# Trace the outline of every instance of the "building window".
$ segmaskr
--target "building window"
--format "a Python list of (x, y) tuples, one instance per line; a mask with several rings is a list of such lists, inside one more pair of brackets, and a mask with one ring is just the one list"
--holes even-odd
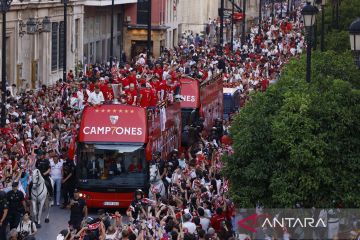
[(138, 0), (137, 7), (137, 24), (143, 24), (143, 25), (147, 24), (148, 6), (148, 1), (146, 0)]
[(118, 14), (117, 15), (117, 31), (122, 31), (123, 25), (123, 15), (124, 14), (120, 13)]
[(51, 67), (52, 71), (56, 71), (62, 69), (63, 65), (64, 47), (64, 41), (63, 43), (64, 35), (64, 23), (63, 21), (59, 22), (61, 23), (55, 22), (52, 23), (52, 37), (51, 42), (52, 40), (52, 45), (51, 50), (52, 48), (51, 59)]
[(57, 22), (53, 22), (52, 25), (52, 37), (51, 42), (52, 42), (51, 65), (51, 70), (53, 71), (57, 70), (58, 50), (58, 24)]
[(79, 45), (80, 37), (80, 19), (76, 19), (75, 22), (75, 49), (78, 49)]
[(59, 59), (58, 64), (59, 62), (59, 68), (60, 70), (63, 66), (64, 52), (64, 23), (62, 20), (59, 25)]

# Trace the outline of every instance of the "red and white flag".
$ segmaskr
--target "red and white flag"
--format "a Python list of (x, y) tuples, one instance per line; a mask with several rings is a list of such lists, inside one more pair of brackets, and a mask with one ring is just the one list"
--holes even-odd
[(100, 222), (95, 222), (97, 223), (90, 224), (88, 225), (88, 229), (91, 230), (95, 230), (99, 228), (100, 224)]
[(229, 181), (227, 180), (226, 179), (223, 183), (223, 191), (224, 193), (228, 192), (229, 188)]

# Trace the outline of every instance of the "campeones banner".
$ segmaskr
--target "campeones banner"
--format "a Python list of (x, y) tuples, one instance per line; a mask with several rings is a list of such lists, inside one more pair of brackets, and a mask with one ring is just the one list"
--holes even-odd
[(183, 99), (183, 101), (181, 101), (181, 108), (197, 108), (200, 106), (199, 95), (199, 81), (188, 78), (181, 78), (180, 80), (181, 84), (181, 88), (180, 93)]
[(144, 108), (122, 105), (103, 105), (96, 107), (87, 107), (83, 110), (79, 136), (79, 142), (140, 142), (145, 143), (147, 139), (147, 126), (146, 111)]

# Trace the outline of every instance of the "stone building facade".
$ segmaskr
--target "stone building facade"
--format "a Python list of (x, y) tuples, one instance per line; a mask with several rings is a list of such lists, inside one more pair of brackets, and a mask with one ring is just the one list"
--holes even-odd
[[(7, 15), (6, 28), (7, 54), (7, 83), (19, 86), (28, 84), (28, 87), (37, 88), (43, 84), (50, 84), (62, 77), (62, 65), (63, 43), (61, 40), (63, 33), (63, 4), (58, 0), (48, 1), (50, 0), (32, 0), (21, 2), (18, 0), (14, 0)], [(82, 28), (83, 22), (83, 5), (78, 3), (78, 1), (70, 1), (68, 6), (67, 29), (67, 36), (72, 36), (67, 38), (67, 69), (74, 68), (76, 62), (82, 58), (83, 52), (82, 44), (80, 44), (83, 40)], [(38, 31), (33, 34), (28, 34), (26, 24), (30, 18), (34, 18), (37, 23)], [(51, 28), (50, 32), (41, 31), (41, 23), (45, 16), (49, 17), (51, 22)]]
[[(27, 85), (28, 88), (37, 88), (43, 84), (53, 84), (63, 76), (63, 52), (64, 46), (63, 42), (64, 10), (63, 4), (61, 0), (14, 0), (7, 15), (6, 28), (7, 57), (6, 61), (7, 71), (7, 85), (15, 84), (19, 87)], [(110, 25), (110, 12), (111, 0), (68, 0), (67, 15), (67, 70), (80, 70), (80, 66), (87, 62), (103, 62), (109, 59)], [(115, 0), (114, 35), (114, 47), (115, 57), (120, 56), (122, 37), (124, 18), (123, 12), (124, 5), (136, 3), (138, 0)], [(28, 34), (26, 24), (32, 17), (37, 23), (38, 32), (32, 34)], [(51, 27), (50, 32), (45, 32), (41, 30), (41, 25), (42, 21), (45, 17), (49, 17), (51, 22)]]
[[(62, 76), (63, 56), (63, 36), (64, 10), (62, 0), (14, 0), (7, 15), (6, 35), (7, 49), (7, 83), (19, 86), (28, 84), (28, 87), (37, 88), (43, 84), (52, 84)], [(80, 65), (91, 63), (108, 61), (110, 56), (110, 46), (111, 0), (68, 0), (67, 17), (67, 70), (80, 70)], [(152, 0), (152, 53), (157, 58), (165, 48), (171, 48), (177, 45), (182, 32), (191, 30), (195, 33), (204, 32), (209, 20), (217, 19), (221, 0)], [(114, 57), (119, 58), (123, 51), (128, 60), (147, 49), (147, 9), (145, 0), (115, 0), (114, 19)], [(247, 19), (248, 27), (255, 20), (258, 14), (259, 0), (247, 0)], [(28, 34), (26, 30), (26, 23), (33, 17), (38, 24), (39, 30), (32, 34)], [(51, 28), (50, 32), (41, 31), (41, 22), (45, 17), (49, 17), (51, 22)], [(225, 8), (231, 8), (230, 2), (225, 0)], [(243, 0), (235, 0), (240, 7)], [(226, 40), (228, 35), (225, 28)]]

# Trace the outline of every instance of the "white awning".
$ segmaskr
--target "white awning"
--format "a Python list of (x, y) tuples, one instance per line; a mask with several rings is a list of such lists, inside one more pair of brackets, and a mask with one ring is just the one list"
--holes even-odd
[(236, 91), (240, 90), (237, 88), (223, 88), (223, 94), (226, 94), (233, 95)]
[[(111, 6), (112, 4), (112, 0), (84, 0), (84, 5), (87, 6)], [(115, 0), (114, 3), (114, 5), (128, 4), (133, 3), (137, 3), (137, 0)]]

